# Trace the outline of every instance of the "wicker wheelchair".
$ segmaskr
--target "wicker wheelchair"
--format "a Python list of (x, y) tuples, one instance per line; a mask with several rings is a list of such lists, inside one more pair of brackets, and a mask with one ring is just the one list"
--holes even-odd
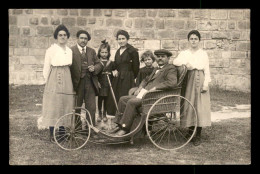
[[(174, 89), (166, 91), (162, 91), (158, 90), (146, 93), (142, 99), (142, 106), (139, 110), (140, 114), (136, 115), (135, 119), (130, 132), (121, 136), (112, 135), (103, 130), (101, 130), (93, 126), (89, 111), (81, 107), (75, 107), (72, 112), (60, 117), (56, 123), (54, 129), (54, 137), (55, 141), (62, 149), (69, 150), (76, 150), (82, 148), (88, 141), (97, 144), (106, 144), (133, 143), (136, 135), (140, 134), (140, 132), (145, 132), (148, 137), (153, 144), (160, 149), (165, 150), (176, 150), (181, 148), (190, 142), (195, 133), (197, 126), (197, 116), (196, 111), (192, 104), (186, 98), (181, 95), (182, 84), (187, 70), (185, 66), (181, 66), (177, 68), (178, 70), (178, 86)], [(89, 119), (87, 120), (85, 116), (75, 112), (76, 110), (80, 110), (85, 113)], [(187, 113), (192, 114), (194, 118), (190, 119), (186, 118)], [(90, 138), (93, 131), (99, 138)], [(194, 129), (188, 129), (193, 125)]]

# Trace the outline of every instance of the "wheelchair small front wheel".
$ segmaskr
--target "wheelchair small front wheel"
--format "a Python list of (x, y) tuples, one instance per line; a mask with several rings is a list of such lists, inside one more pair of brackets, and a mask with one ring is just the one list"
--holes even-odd
[(54, 137), (55, 141), (58, 145), (60, 147), (65, 150), (76, 150), (81, 148), (86, 144), (90, 137), (90, 133), (91, 129), (88, 122), (85, 117), (77, 113), (69, 113), (59, 118), (54, 127)]

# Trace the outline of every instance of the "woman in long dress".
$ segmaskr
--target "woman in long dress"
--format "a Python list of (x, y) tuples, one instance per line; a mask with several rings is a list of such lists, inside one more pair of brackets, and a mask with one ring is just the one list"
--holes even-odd
[[(195, 136), (192, 140), (194, 145), (198, 146), (201, 142), (201, 133), (202, 127), (211, 126), (211, 121), (210, 98), (209, 89), (208, 85), (211, 80), (210, 76), (208, 55), (205, 51), (199, 48), (200, 38), (201, 38), (200, 33), (196, 30), (192, 30), (188, 35), (188, 39), (190, 48), (184, 51), (181, 51), (177, 58), (172, 63), (177, 66), (186, 65), (188, 70), (186, 76), (186, 87), (183, 88), (183, 96), (189, 100), (194, 107), (197, 113), (198, 118), (197, 125), (197, 131)], [(186, 120), (183, 126), (185, 127), (189, 127), (192, 133), (195, 128), (191, 121), (193, 116), (191, 112), (187, 112), (183, 119)]]
[[(117, 51), (115, 55), (115, 60), (113, 65), (113, 70), (115, 70), (113, 74), (114, 77), (112, 83), (112, 87), (115, 95), (116, 101), (117, 102), (118, 102), (120, 97), (123, 96), (128, 95), (129, 90), (133, 87), (135, 87), (135, 80), (138, 74), (139, 70), (140, 63), (139, 60), (139, 55), (137, 49), (132, 46), (133, 45), (128, 44), (129, 38), (130, 37), (127, 31), (121, 30), (119, 30), (116, 35), (118, 44), (120, 45), (120, 47)], [(107, 114), (110, 115), (115, 115), (116, 111), (116, 108), (112, 94), (111, 95), (111, 91), (108, 96), (107, 110)]]
[(50, 128), (50, 141), (53, 142), (54, 140), (53, 135), (53, 131), (56, 121), (62, 116), (72, 111), (74, 103), (73, 92), (73, 88), (69, 66), (72, 64), (72, 52), (70, 48), (66, 45), (69, 38), (70, 34), (67, 28), (63, 25), (59, 25), (56, 29), (54, 33), (54, 38), (56, 39), (56, 43), (53, 44), (46, 50), (45, 59), (43, 70), (43, 76), (46, 82), (43, 95), (43, 101), (42, 116), (39, 120), (39, 127), (44, 128)]

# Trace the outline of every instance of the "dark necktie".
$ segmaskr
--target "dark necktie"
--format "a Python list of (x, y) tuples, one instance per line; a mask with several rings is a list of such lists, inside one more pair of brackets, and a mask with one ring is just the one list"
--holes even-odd
[(86, 53), (84, 48), (82, 48), (82, 54), (84, 57)]

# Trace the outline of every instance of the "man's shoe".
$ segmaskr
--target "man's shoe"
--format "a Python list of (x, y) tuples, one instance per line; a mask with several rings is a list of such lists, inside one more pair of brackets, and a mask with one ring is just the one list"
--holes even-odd
[(102, 117), (101, 113), (97, 118), (97, 122), (101, 122), (102, 118)]
[(120, 129), (122, 130), (120, 130), (114, 134), (117, 136), (121, 136), (127, 133), (127, 131)]
[(193, 145), (196, 146), (200, 145), (201, 143), (201, 138), (196, 136), (196, 137), (193, 138)]
[(106, 122), (108, 121), (106, 114), (103, 114), (103, 121)]
[(108, 131), (109, 134), (112, 134), (118, 132), (120, 129), (118, 126)]

